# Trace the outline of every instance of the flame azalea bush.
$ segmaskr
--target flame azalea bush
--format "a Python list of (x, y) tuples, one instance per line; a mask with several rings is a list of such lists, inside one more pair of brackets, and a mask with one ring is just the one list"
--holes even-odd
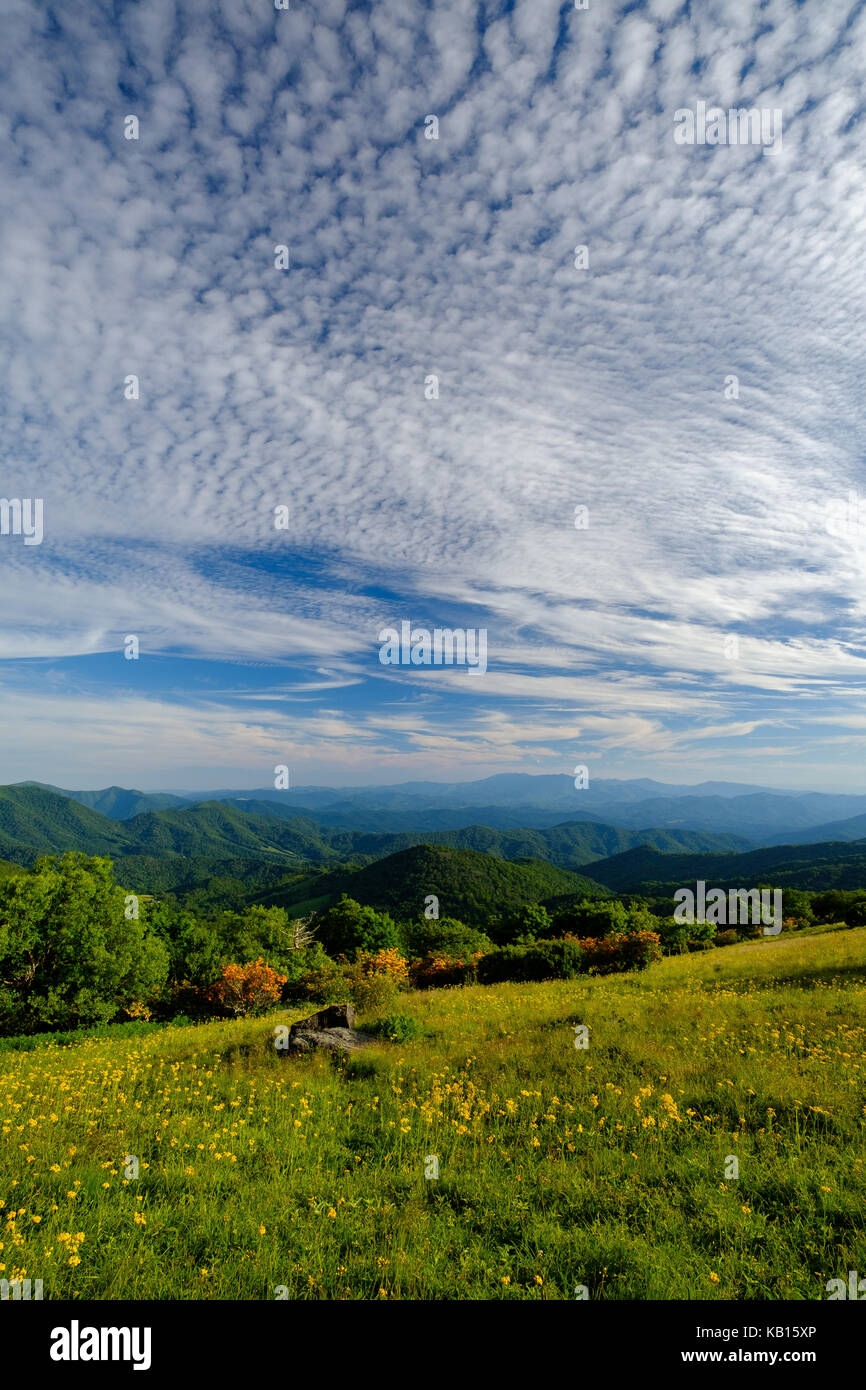
[(482, 959), (483, 952), (479, 950), (461, 955), (452, 955), (444, 951), (431, 951), (423, 958), (413, 960), (409, 969), (410, 979), (413, 987), (422, 989), (475, 983), (478, 960)]
[(629, 933), (615, 933), (602, 938), (583, 938), (579, 943), (583, 958), (583, 967), (588, 973), (601, 975), (630, 970), (644, 969), (654, 961), (661, 959), (663, 953), (658, 933), (645, 930), (641, 930)]
[(150, 1021), (152, 1017), (152, 1010), (142, 1002), (138, 1001), (134, 1001), (125, 1007), (124, 1011), (128, 1020), (137, 1020)]
[(401, 988), (409, 984), (409, 970), (405, 958), (393, 947), (381, 949), (375, 952), (359, 951), (353, 964), (351, 973), (359, 977), (368, 977), (372, 975), (385, 975)]
[(271, 968), (263, 959), (259, 958), (254, 962), (244, 965), (231, 964), (225, 965), (219, 978), (209, 989), (206, 997), (211, 1004), (234, 1017), (241, 1017), (264, 1012), (274, 1007), (279, 1000), (287, 978)]
[(346, 975), (350, 985), (351, 996), (356, 1008), (363, 1012), (384, 1008), (392, 1003), (400, 989), (407, 987), (409, 983), (409, 970), (406, 960), (394, 947), (387, 947), (374, 952), (358, 951), (354, 962), (347, 968)]
[(359, 1011), (370, 1011), (385, 1007), (392, 1003), (399, 991), (409, 985), (409, 967), (404, 957), (394, 947), (384, 947), (374, 951), (358, 950), (353, 961), (342, 958), (336, 961), (327, 960), (315, 969), (309, 971), (291, 986), (290, 995), (297, 1000), (309, 1000), (324, 1004), (344, 1001), (348, 996)]

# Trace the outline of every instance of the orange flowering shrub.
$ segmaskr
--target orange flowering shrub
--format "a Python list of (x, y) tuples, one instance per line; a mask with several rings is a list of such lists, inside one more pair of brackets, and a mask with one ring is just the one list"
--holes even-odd
[(599, 938), (587, 938), (565, 937), (579, 945), (583, 954), (582, 968), (592, 974), (605, 974), (645, 968), (652, 962), (661, 958), (663, 954), (659, 934), (645, 929), (628, 933), (615, 933)]
[(152, 1017), (152, 1010), (140, 1001), (133, 1001), (129, 1005), (125, 1006), (124, 1011), (128, 1019), (132, 1020), (139, 1019), (145, 1021), (150, 1021)]
[(279, 1000), (287, 977), (274, 970), (260, 957), (257, 961), (245, 965), (229, 964), (223, 967), (220, 977), (206, 992), (208, 1002), (236, 1017), (262, 1012), (274, 1006)]
[(410, 983), (407, 961), (394, 947), (380, 949), (374, 952), (358, 951), (354, 960), (346, 969), (346, 976), (349, 981), (353, 1003), (360, 1012), (367, 1012), (389, 1006), (395, 999), (398, 992)]
[(368, 977), (372, 975), (385, 975), (399, 987), (409, 984), (409, 970), (405, 958), (394, 948), (383, 948), (375, 952), (358, 951), (351, 972), (357, 977)]
[(424, 958), (413, 960), (409, 973), (411, 983), (416, 988), (430, 988), (464, 984), (475, 981), (477, 964), (483, 953), (479, 950), (465, 955), (451, 955), (443, 951), (430, 951)]

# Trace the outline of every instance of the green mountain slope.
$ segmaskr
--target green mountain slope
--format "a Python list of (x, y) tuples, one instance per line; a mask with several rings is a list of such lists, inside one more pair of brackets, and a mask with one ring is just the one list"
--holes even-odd
[(126, 820), (135, 815), (145, 812), (192, 804), (191, 799), (178, 796), (171, 793), (145, 793), (138, 790), (115, 786), (93, 791), (72, 791), (36, 782), (13, 784), (19, 787), (35, 786), (69, 799), (116, 820)]
[(866, 840), (858, 842), (837, 842), (769, 847), (740, 854), (663, 854), (651, 848), (638, 848), (588, 865), (587, 870), (593, 878), (615, 891), (666, 891), (680, 886), (685, 887), (700, 879), (719, 887), (754, 887), (760, 884), (813, 890), (866, 888)]
[(257, 901), (282, 906), (299, 913), (333, 904), (343, 892), (362, 903), (404, 919), (415, 919), (423, 914), (426, 897), (434, 895), (438, 898), (440, 915), (457, 917), (469, 924), (481, 923), (492, 913), (559, 894), (578, 893), (595, 896), (603, 890), (588, 878), (534, 859), (507, 861), (473, 850), (457, 850), (446, 846), (420, 845), (399, 852), (364, 867), (308, 876), (300, 881), (279, 885), (257, 896)]
[(120, 855), (130, 844), (130, 838), (123, 824), (109, 819), (71, 799), (63, 797), (34, 785), (0, 787), (0, 856), (24, 863), (31, 863), (37, 855), (77, 850), (99, 855)]
[[(311, 817), (296, 814), (294, 808), (262, 800), (210, 801), (174, 808), (144, 811), (124, 819), (88, 807), (69, 795), (31, 782), (0, 788), (0, 803), (6, 809), (0, 819), (0, 853), (29, 864), (36, 854), (78, 849), (86, 852), (153, 856), (240, 857), (313, 864), (366, 863), (423, 843), (442, 844), (457, 849), (473, 849), (509, 860), (528, 858), (543, 859), (562, 868), (573, 869), (640, 844), (651, 844), (662, 850), (733, 850), (749, 844), (732, 836), (701, 832), (657, 830), (633, 831), (591, 822), (569, 822), (547, 829), (498, 830), (483, 826), (428, 832), (374, 833), (323, 826)], [(135, 799), (139, 794), (112, 787), (105, 792), (88, 794), (121, 809), (120, 795)]]
[[(665, 890), (703, 878), (722, 886), (747, 886), (765, 883), (815, 889), (866, 887), (866, 840), (778, 846), (733, 852), (742, 842), (737, 837), (681, 830), (634, 831), (593, 822), (567, 822), (545, 829), (495, 829), (481, 825), (424, 833), (381, 834), (327, 827), (310, 817), (286, 814), (287, 807), (265, 801), (212, 802), (140, 813), (125, 820), (113, 819), (71, 798), (31, 783), (0, 788), (0, 858), (29, 866), (39, 855), (74, 850), (110, 856), (118, 863), (118, 878), (137, 892), (166, 892), (200, 887), (210, 877), (228, 877), (257, 889), (276, 873), (292, 904), (330, 901), (343, 890), (374, 905), (406, 912), (417, 897), (437, 893), (443, 913), (471, 918), (516, 903), (583, 893), (588, 879), (613, 891)], [(445, 887), (424, 886), (438, 872)]]
[(595, 822), (570, 821), (545, 829), (499, 829), (480, 824), (457, 829), (379, 833), (328, 827), (312, 819), (298, 816), (294, 807), (266, 801), (240, 801), (224, 802), (248, 814), (289, 820), (305, 844), (310, 858), (375, 859), (421, 844), (440, 844), (459, 849), (473, 849), (509, 860), (532, 857), (571, 869), (646, 843), (664, 852), (737, 851), (750, 849), (753, 843), (738, 835), (699, 831), (658, 829), (632, 830)]
[(305, 860), (304, 839), (288, 824), (277, 819), (246, 814), (222, 803), (209, 801), (188, 809), (153, 812), (134, 817), (124, 824), (139, 852), (149, 854), (170, 853), (284, 859), (288, 856)]

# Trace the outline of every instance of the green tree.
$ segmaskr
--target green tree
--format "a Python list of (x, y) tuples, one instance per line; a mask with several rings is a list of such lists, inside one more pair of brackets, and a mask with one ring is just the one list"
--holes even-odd
[(470, 955), (475, 951), (490, 948), (490, 939), (479, 929), (468, 926), (458, 919), (447, 917), (436, 919), (427, 919), (407, 925), (405, 929), (405, 945), (411, 955), (422, 958), (433, 951), (453, 956)]
[(629, 920), (626, 908), (618, 900), (600, 900), (584, 899), (564, 911), (557, 913), (554, 923), (555, 931), (559, 934), (572, 934), (582, 938), (600, 938), (615, 932), (622, 932), (628, 929)]
[(77, 853), (39, 859), (33, 872), (0, 883), (0, 1028), (7, 1033), (71, 1028), (109, 1021), (126, 1005), (149, 998), (161, 988), (168, 977), (169, 957), (165, 944), (143, 918), (134, 916), (138, 902), (115, 883), (111, 860)]
[(374, 951), (390, 947), (401, 947), (400, 930), (389, 914), (361, 904), (343, 893), (338, 903), (317, 916), (316, 925), (319, 937), (326, 950), (333, 956), (342, 954), (353, 955), (356, 950)]
[(783, 908), (782, 913), (783, 919), (793, 918), (802, 925), (808, 925), (814, 922), (815, 916), (812, 905), (812, 894), (796, 888), (786, 887), (782, 889), (783, 899)]

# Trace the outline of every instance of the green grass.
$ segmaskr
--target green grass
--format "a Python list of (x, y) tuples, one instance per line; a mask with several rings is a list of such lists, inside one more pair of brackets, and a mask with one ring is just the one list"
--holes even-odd
[[(280, 1286), (293, 1298), (574, 1298), (576, 1284), (602, 1299), (824, 1299), (827, 1279), (866, 1269), (864, 1138), (866, 928), (809, 937), (793, 935), (664, 960), (640, 976), (405, 994), (397, 1006), (423, 1030), (412, 1042), (379, 1044), (339, 1065), (322, 1055), (293, 1060), (275, 1051), (271, 1029), (306, 1010), (231, 1024), (212, 1024), (0, 1055), (1, 1277), (43, 1278), (45, 1298), (272, 1299)], [(140, 1177), (125, 1182), (122, 1164), (127, 1153), (140, 1157)], [(589, 1025), (589, 1050), (574, 1048), (574, 1023)], [(725, 1179), (726, 1155), (739, 1158), (739, 1180)], [(424, 1179), (427, 1155), (439, 1158), (439, 1179)]]

